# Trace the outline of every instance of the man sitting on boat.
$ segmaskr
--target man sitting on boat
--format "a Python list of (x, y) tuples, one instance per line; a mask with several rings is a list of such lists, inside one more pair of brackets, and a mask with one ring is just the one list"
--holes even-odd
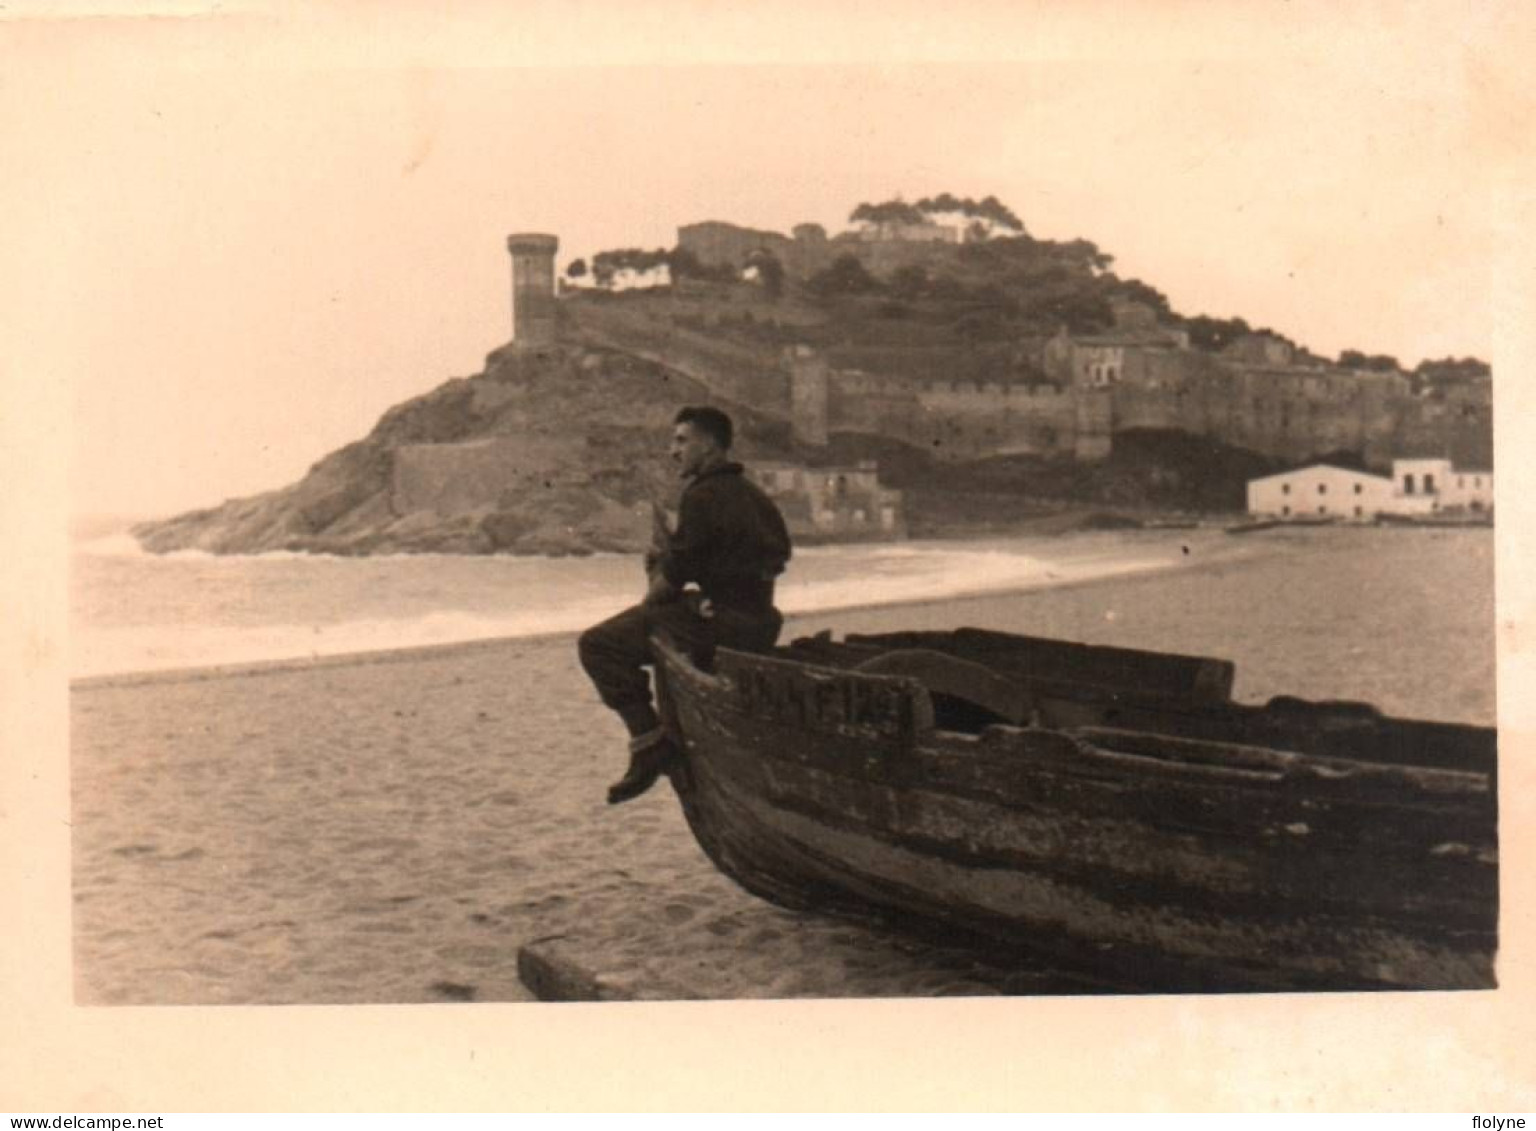
[(657, 716), (645, 667), (655, 661), (649, 643), (652, 633), (664, 632), (702, 664), (717, 646), (749, 651), (765, 651), (775, 644), (784, 620), (774, 606), (774, 583), (792, 554), (785, 521), (774, 503), (743, 475), (742, 465), (728, 459), (734, 431), (730, 417), (715, 407), (699, 406), (683, 408), (676, 416), (669, 452), (685, 482), (675, 531), (658, 530), (657, 544), (647, 560), (649, 589), (643, 602), (587, 630), (579, 640), (579, 657), (604, 703), (620, 715), (630, 736), (628, 771), (607, 793), (610, 805), (640, 796), (657, 781), (674, 752)]

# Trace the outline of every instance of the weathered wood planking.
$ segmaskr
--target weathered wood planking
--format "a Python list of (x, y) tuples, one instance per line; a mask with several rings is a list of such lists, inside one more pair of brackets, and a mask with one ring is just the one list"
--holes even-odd
[(1282, 696), (1259, 708), (1229, 701), (1233, 666), (1210, 658), (1169, 656), (1017, 637), (970, 628), (952, 633), (901, 633), (851, 637), (844, 643), (821, 637), (797, 641), (786, 651), (817, 667), (856, 668), (895, 649), (922, 649), (981, 664), (1012, 681), (1040, 712), (1040, 722), (1053, 727), (1103, 726), (1366, 761), (1465, 769), (1492, 776), (1496, 774), (1496, 742), (1492, 730), (1464, 725), (1386, 718), (1366, 703), (1313, 702)]
[[(1170, 695), (1189, 694), (1181, 710), (1159, 716), (1166, 731), (1182, 714), (1206, 720), (1194, 739), (1120, 727), (987, 727), (972, 735), (936, 727), (933, 697), (915, 678), (826, 667), (787, 658), (841, 647), (818, 640), (768, 657), (722, 653), (712, 676), (662, 648), (661, 680), (668, 717), (687, 753), (672, 778), (695, 836), (718, 867), (756, 893), (787, 905), (885, 917), (908, 926), (960, 930), (1024, 952), (1045, 951), (1128, 987), (1159, 989), (1452, 988), (1492, 986), (1497, 930), (1496, 808), (1493, 775), (1469, 769), (1492, 738), (1474, 728), (1453, 728), (1447, 766), (1397, 765), (1208, 739), (1232, 674), (1201, 658), (1179, 657), (1158, 677), (1155, 657), (1115, 649), (1098, 671), (1090, 654), (1070, 649), (1073, 676), (1091, 706), (1121, 677), (1160, 679)], [(1056, 644), (976, 633), (954, 647), (975, 663), (977, 638), (991, 655), (1049, 657)], [(1414, 734), (1421, 725), (1348, 711), (1348, 729), (1381, 745), (1378, 732)], [(932, 650), (943, 634), (901, 634), (883, 639), (898, 648)], [(870, 637), (838, 657), (867, 663)], [(1294, 745), (1314, 743), (1293, 726)], [(1320, 744), (1336, 753), (1337, 734)], [(1152, 710), (1143, 687), (1132, 692)]]

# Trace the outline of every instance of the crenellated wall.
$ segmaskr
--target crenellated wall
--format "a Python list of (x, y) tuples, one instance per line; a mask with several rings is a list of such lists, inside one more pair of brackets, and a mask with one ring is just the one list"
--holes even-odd
[(822, 443), (831, 431), (885, 435), (928, 450), (941, 459), (972, 459), (999, 454), (1057, 454), (1073, 451), (1077, 430), (1078, 402), (1071, 393), (1047, 381), (927, 379), (832, 368), (818, 352), (802, 347), (788, 353), (795, 434), (805, 443)]
[(1161, 341), (1053, 339), (1043, 344), (1033, 365), (1063, 384), (1033, 381), (942, 378), (971, 364), (965, 357), (921, 356), (888, 371), (840, 368), (803, 347), (788, 355), (795, 426), (804, 442), (838, 431), (883, 434), (929, 450), (941, 458), (970, 459), (1003, 454), (1070, 454), (1085, 462), (1108, 457), (1115, 433), (1135, 429), (1177, 429), (1285, 460), (1301, 461), (1326, 453), (1353, 451), (1378, 464), (1408, 452), (1444, 453), (1466, 466), (1491, 467), (1491, 406), (1474, 396), (1416, 397), (1404, 376), (1272, 363), (1272, 350), (1251, 350), (1262, 362), (1235, 360)]

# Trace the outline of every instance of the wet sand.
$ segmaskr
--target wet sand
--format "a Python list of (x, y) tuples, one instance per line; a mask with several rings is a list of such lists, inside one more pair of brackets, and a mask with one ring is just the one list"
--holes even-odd
[[(1055, 992), (1079, 989), (1048, 970), (998, 970), (966, 953), (773, 907), (739, 890), (704, 859), (665, 785), (630, 805), (608, 808), (602, 794), (624, 761), (621, 727), (598, 703), (576, 662), (572, 637), (497, 642), (224, 672), (174, 673), (81, 682), (71, 695), (76, 1000), (84, 1004), (322, 1003), (531, 1000), (516, 971), (519, 946), (555, 936), (622, 992), (645, 997), (783, 997)], [(1172, 571), (1059, 589), (808, 616), (790, 622), (785, 634), (973, 626), (1224, 657), (1238, 662), (1237, 698), (1257, 702), (1276, 694), (1368, 700), (1390, 713), (1491, 725), (1494, 721), (1493, 538), (1488, 531), (1319, 530), (1265, 533), (1267, 552)]]

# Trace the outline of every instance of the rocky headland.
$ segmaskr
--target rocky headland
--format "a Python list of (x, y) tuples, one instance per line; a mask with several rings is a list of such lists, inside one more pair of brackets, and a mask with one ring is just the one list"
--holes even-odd
[[(676, 493), (675, 477), (663, 458), (666, 430), (678, 405), (713, 398), (701, 384), (676, 371), (638, 357), (572, 344), (531, 351), (508, 348), (491, 355), (483, 373), (451, 381), (389, 410), (366, 436), (324, 457), (299, 481), (284, 488), (136, 527), (133, 533), (150, 553), (192, 549), (215, 553), (257, 553), (282, 550), (350, 555), (408, 552), (563, 554), (640, 549), (650, 534), (650, 502), (666, 502)], [(741, 423), (746, 452), (774, 451), (771, 425), (746, 405), (726, 404)]]

